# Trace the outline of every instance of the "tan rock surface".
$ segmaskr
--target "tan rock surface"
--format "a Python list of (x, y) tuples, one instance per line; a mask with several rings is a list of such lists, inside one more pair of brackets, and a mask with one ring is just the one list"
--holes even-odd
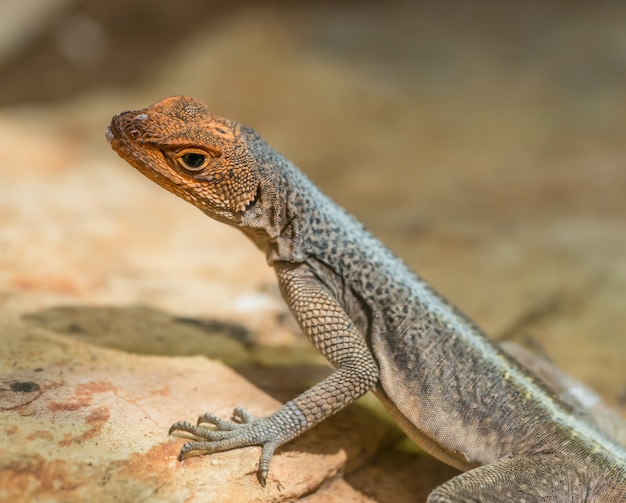
[(313, 494), (304, 497), (299, 500), (303, 503), (375, 503), (377, 500), (369, 498), (355, 489), (343, 479), (337, 478), (321, 488)]
[[(252, 414), (263, 415), (273, 410), (280, 404), (220, 363), (199, 357), (143, 356), (83, 343), (14, 321), (5, 312), (0, 327), (0, 340), (3, 350), (0, 360), (0, 430), (4, 439), (0, 446), (0, 501), (109, 501), (114, 498), (123, 501), (289, 501), (303, 494), (308, 494), (343, 470), (347, 451), (358, 450), (363, 462), (374, 452), (389, 430), (380, 420), (364, 424), (362, 412), (357, 421), (339, 417), (332, 428), (321, 428), (293, 443), (275, 457), (267, 487), (260, 487), (255, 476), (259, 453), (257, 448), (187, 459), (181, 464), (176, 459), (182, 440), (166, 436), (169, 425), (180, 419), (192, 419), (203, 411), (200, 404), (227, 418), (235, 406), (245, 403)], [(378, 428), (376, 433), (365, 436), (364, 432), (373, 427)], [(362, 446), (371, 445), (367, 454)]]

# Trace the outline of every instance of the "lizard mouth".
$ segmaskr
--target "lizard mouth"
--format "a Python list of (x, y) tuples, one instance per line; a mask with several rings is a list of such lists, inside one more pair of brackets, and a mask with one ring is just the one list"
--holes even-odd
[[(177, 193), (168, 169), (164, 171), (160, 166), (168, 161), (162, 150), (156, 148), (142, 137), (143, 131), (131, 120), (129, 116), (138, 112), (124, 112), (113, 117), (111, 124), (105, 129), (105, 136), (106, 140), (114, 151), (134, 168), (167, 190), (171, 191), (184, 198), (184, 193)], [(142, 120), (146, 115), (134, 115), (134, 119)], [(161, 162), (156, 162), (152, 154), (158, 155)]]
[(105, 137), (107, 142), (115, 151), (119, 153), (120, 149), (120, 143), (124, 143), (126, 140), (126, 136), (123, 128), (119, 125), (120, 119), (123, 114), (114, 116), (112, 120), (110, 125), (106, 128), (105, 133)]
[(111, 129), (111, 126), (110, 126), (106, 128), (105, 135), (106, 140), (108, 144), (112, 144), (112, 142), (115, 138), (115, 136)]

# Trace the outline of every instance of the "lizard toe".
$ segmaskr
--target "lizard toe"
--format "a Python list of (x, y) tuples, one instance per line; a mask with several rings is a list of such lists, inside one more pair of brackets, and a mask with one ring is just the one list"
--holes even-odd
[(241, 425), (237, 422), (224, 419), (221, 418), (212, 413), (207, 413), (200, 415), (197, 421), (197, 425), (206, 424), (210, 424), (216, 427), (218, 430), (227, 431), (239, 428)]
[(195, 426), (190, 423), (185, 421), (179, 421), (173, 424), (172, 424), (168, 431), (169, 436), (170, 435), (175, 432), (179, 431), (190, 432), (189, 429), (193, 429), (194, 427)]
[(232, 417), (233, 421), (242, 424), (248, 424), (254, 422), (257, 418), (249, 413), (242, 407), (236, 407), (233, 412)]

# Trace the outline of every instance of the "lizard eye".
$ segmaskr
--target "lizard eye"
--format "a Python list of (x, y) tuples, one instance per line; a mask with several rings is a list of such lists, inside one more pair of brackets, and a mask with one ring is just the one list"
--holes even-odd
[(186, 149), (178, 154), (177, 159), (178, 163), (187, 171), (196, 173), (202, 171), (207, 165), (209, 163), (210, 157), (206, 152), (198, 149)]

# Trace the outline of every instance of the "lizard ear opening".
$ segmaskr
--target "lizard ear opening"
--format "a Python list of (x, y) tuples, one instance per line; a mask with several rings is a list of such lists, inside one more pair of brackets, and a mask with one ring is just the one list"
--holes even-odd
[(246, 169), (232, 169), (223, 173), (223, 178), (215, 184), (215, 192), (221, 203), (234, 213), (239, 213), (249, 209), (252, 204), (257, 200), (260, 194), (260, 187), (256, 178)]
[(240, 213), (250, 208), (260, 195), (260, 187), (259, 180), (251, 170), (244, 166), (231, 166), (227, 164), (213, 167), (207, 172), (195, 175), (194, 179), (200, 182), (202, 195), (216, 207), (234, 213)]
[(260, 194), (260, 186), (258, 185), (254, 188), (241, 195), (243, 196), (234, 202), (233, 209), (236, 212), (242, 212), (249, 209), (258, 199)]

